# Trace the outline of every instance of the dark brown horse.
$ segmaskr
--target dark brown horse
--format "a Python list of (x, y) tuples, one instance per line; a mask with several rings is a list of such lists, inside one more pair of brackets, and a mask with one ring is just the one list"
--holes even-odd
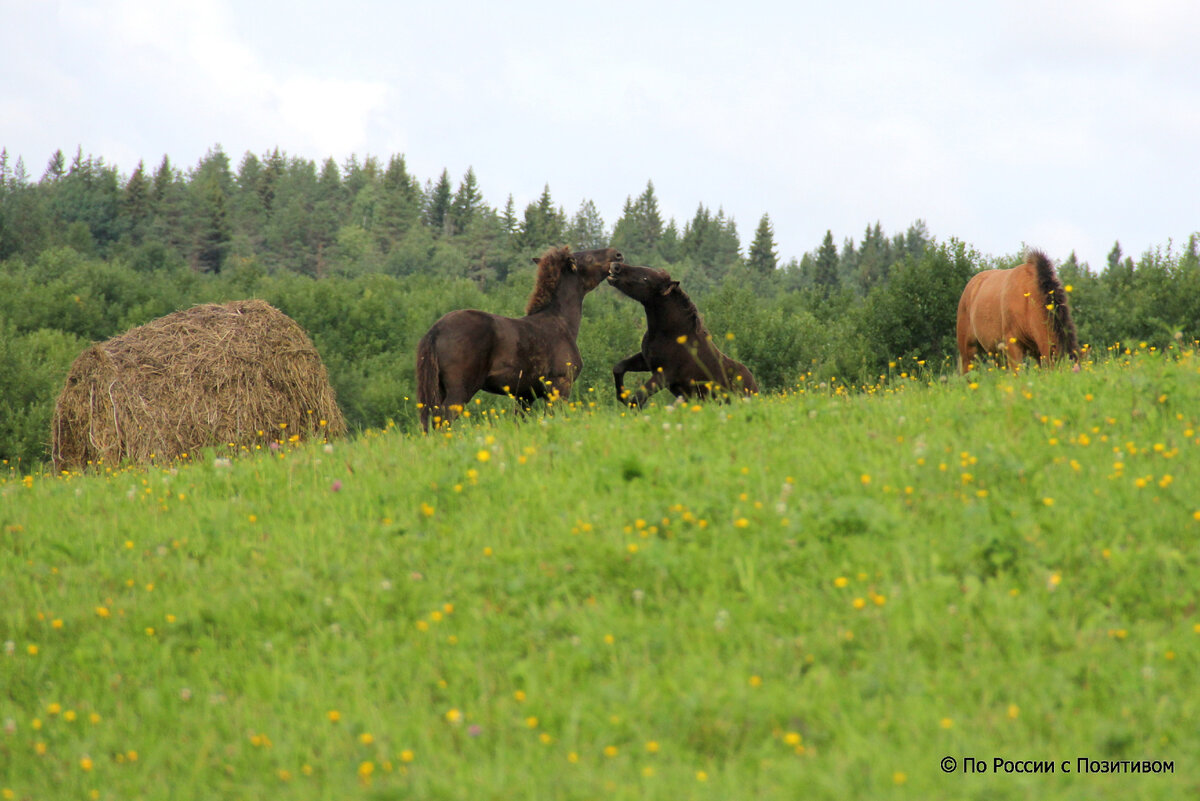
[(1040, 362), (1069, 356), (1078, 371), (1079, 345), (1065, 289), (1048, 258), (1040, 251), (1032, 250), (1027, 255), (1025, 262), (1010, 269), (989, 270), (978, 273), (967, 283), (959, 303), (957, 318), (957, 340), (960, 372), (967, 373), (978, 351), (995, 354), (1005, 352), (1010, 367), (1015, 370), (1028, 354)]
[(418, 344), (416, 369), (419, 416), (423, 429), (428, 431), (431, 419), (435, 426), (450, 423), (478, 391), (514, 397), (524, 412), (536, 398), (566, 397), (583, 364), (576, 343), (581, 320), (583, 297), (603, 281), (612, 265), (623, 260), (620, 252), (611, 248), (573, 252), (567, 247), (549, 249), (534, 263), (538, 264), (536, 284), (527, 305), (526, 316), (516, 319), (472, 309), (453, 311), (441, 317)]
[[(714, 344), (693, 302), (665, 270), (616, 263), (609, 274), (609, 283), (626, 295), (642, 303), (647, 315), (647, 330), (642, 339), (641, 351), (617, 363), (612, 370), (619, 401), (640, 406), (654, 393), (666, 386), (676, 397), (709, 397), (719, 391), (730, 394), (757, 394), (758, 386), (749, 369), (721, 352)], [(626, 372), (648, 372), (652, 374), (642, 387), (631, 393), (623, 387), (623, 378)]]

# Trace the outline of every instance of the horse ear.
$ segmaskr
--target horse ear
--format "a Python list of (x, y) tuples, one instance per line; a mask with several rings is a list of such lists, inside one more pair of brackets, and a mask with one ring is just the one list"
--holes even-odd
[(669, 294), (673, 291), (679, 287), (679, 281), (673, 280), (667, 284), (665, 288), (662, 290), (661, 294), (665, 296)]

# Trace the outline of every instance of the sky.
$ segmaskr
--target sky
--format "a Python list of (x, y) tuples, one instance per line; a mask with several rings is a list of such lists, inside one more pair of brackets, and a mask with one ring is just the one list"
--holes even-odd
[(186, 170), (219, 145), (236, 167), (245, 153), (281, 152), (316, 162), (401, 154), (422, 183), (448, 170), (454, 186), (473, 167), (486, 203), (501, 209), (511, 193), (519, 211), (546, 187), (569, 216), (591, 199), (610, 228), (651, 181), (663, 215), (683, 228), (701, 205), (732, 217), (747, 248), (763, 214), (769, 214), (781, 263), (817, 248), (828, 229), (839, 244), (878, 222), (889, 236), (922, 219), (936, 239), (960, 239), (987, 255), (1002, 256), (1037, 246), (1059, 261), (1072, 253), (1098, 271), (1117, 240), (1127, 256), (1182, 243), (1200, 226), (1200, 4), (1192, 0), (914, 0), (675, 2), (609, 0), (603, 3), (446, 0), (403, 2), (280, 0), (0, 0), (0, 145), (38, 179), (54, 150), (102, 157), (126, 176), (142, 161), (155, 168), (165, 155)]

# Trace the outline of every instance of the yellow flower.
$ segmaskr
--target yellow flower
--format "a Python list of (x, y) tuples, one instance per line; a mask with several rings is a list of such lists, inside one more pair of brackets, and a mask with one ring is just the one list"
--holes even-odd
[(949, 729), (953, 728), (954, 724), (953, 720), (947, 717), (940, 720), (940, 726), (944, 729)]
[(687, 341), (687, 335), (686, 334), (678, 336), (676, 340), (678, 344), (685, 344)]
[(746, 518), (742, 517), (734, 520), (734, 526), (737, 528), (745, 528), (749, 526), (749, 522)]
[(481, 463), (485, 463), (490, 460), (491, 456), (490, 452), (484, 449), (482, 449), (477, 452), (476, 457)]
[(79, 763), (81, 769), (85, 772), (89, 772), (93, 769), (94, 765), (93, 761), (89, 756), (84, 756)]
[(614, 745), (610, 745), (605, 747), (603, 752), (605, 756), (609, 758), (613, 758), (617, 756), (620, 750)]
[(705, 771), (701, 770), (702, 771), (697, 771), (696, 776), (697, 780), (701, 782), (706, 782), (708, 779), (708, 775)]
[(532, 728), (537, 728), (539, 722), (537, 716), (531, 716), (526, 718), (525, 723), (527, 727)]
[(653, 740), (647, 742), (645, 746), (647, 753), (658, 753), (660, 749), (660, 746), (658, 742)]
[(802, 736), (797, 732), (793, 731), (789, 731), (784, 735), (783, 740), (785, 744), (794, 747), (801, 744), (802, 740)]
[(834, 583), (835, 587), (840, 588), (845, 588), (848, 584), (848, 580), (845, 576), (840, 576), (834, 579)]
[(857, 610), (863, 609), (866, 605), (866, 602), (863, 598), (859, 597), (854, 599), (852, 603), (854, 608)]
[(362, 745), (369, 745), (374, 742), (374, 738), (372, 734), (367, 732), (363, 732), (365, 733), (360, 734), (358, 739)]
[(463, 716), (461, 711), (456, 708), (453, 708), (446, 712), (445, 717), (447, 721), (453, 724), (461, 723)]
[(401, 761), (405, 763), (410, 763), (414, 760), (415, 756), (413, 751), (409, 749), (404, 749), (406, 750), (401, 751), (400, 756)]
[(757, 688), (762, 686), (763, 681), (761, 677), (757, 675), (752, 675), (749, 680), (750, 687)]
[(1020, 711), (1019, 707), (1015, 704), (1010, 704), (1007, 709), (1007, 716), (1011, 719), (1016, 719), (1019, 715)]

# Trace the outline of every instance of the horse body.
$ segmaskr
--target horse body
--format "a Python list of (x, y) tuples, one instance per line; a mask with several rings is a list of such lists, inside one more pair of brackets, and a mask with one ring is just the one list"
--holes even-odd
[(960, 372), (966, 373), (979, 350), (994, 354), (1005, 352), (1010, 368), (1015, 369), (1027, 354), (1039, 361), (1061, 358), (1064, 354), (1078, 363), (1079, 348), (1075, 327), (1070, 315), (1066, 292), (1047, 257), (1039, 251), (1031, 251), (1023, 264), (1007, 269), (989, 270), (978, 273), (967, 283), (959, 303), (957, 319), (957, 338)]
[(574, 252), (566, 248), (552, 248), (535, 261), (539, 265), (537, 282), (523, 318), (512, 318), (473, 309), (452, 311), (438, 320), (420, 341), (417, 351), (417, 389), (420, 421), (427, 432), (431, 418), (437, 424), (449, 424), (478, 391), (514, 397), (522, 410), (527, 409), (536, 398), (566, 397), (583, 363), (576, 342), (581, 321), (583, 297), (602, 282), (612, 264), (621, 262), (621, 254), (613, 248)]
[[(619, 401), (641, 406), (654, 393), (665, 387), (677, 397), (710, 397), (718, 390), (733, 393), (756, 394), (759, 390), (753, 375), (746, 366), (722, 353), (714, 344), (693, 302), (666, 271), (617, 263), (610, 271), (609, 282), (621, 292), (643, 304), (647, 318), (647, 330), (642, 338), (641, 351), (617, 363), (612, 370)], [(623, 386), (623, 377), (628, 372), (651, 372), (651, 377), (632, 396)]]

